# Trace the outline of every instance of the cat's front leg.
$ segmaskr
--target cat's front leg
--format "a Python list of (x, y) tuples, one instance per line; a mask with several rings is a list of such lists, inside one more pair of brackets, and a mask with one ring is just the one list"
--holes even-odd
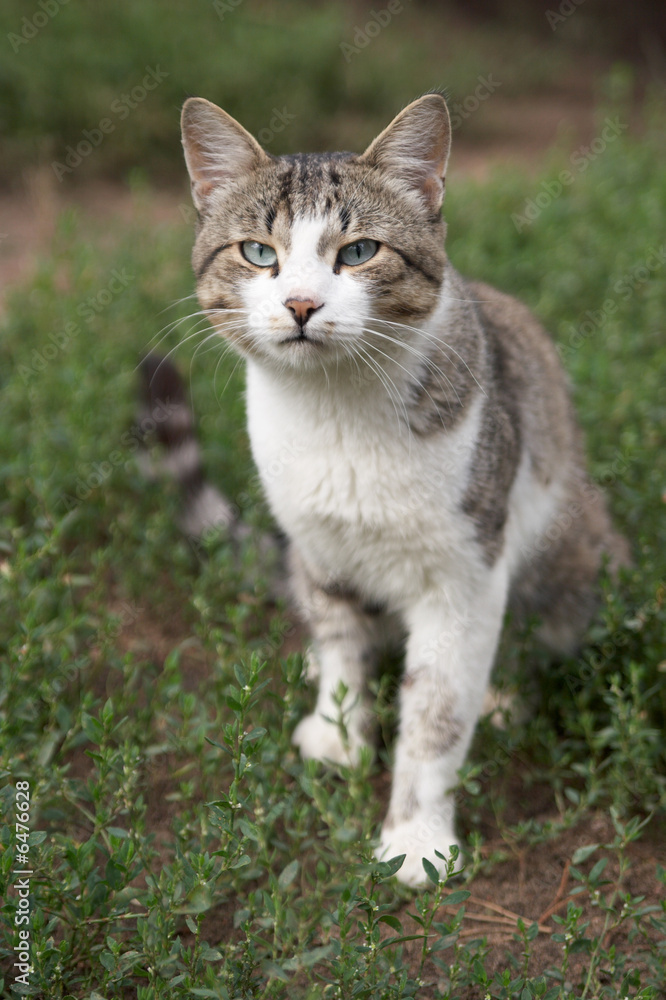
[(421, 858), (429, 859), (442, 875), (446, 870), (446, 862), (436, 856), (435, 850), (448, 857), (451, 846), (457, 844), (454, 827), (454, 800), (450, 790), (457, 784), (457, 770), (462, 766), (480, 711), (500, 633), (507, 598), (508, 574), (501, 564), (473, 585), (453, 581), (451, 587), (427, 594), (409, 610), (405, 618), (409, 631), (405, 671), (400, 690), (400, 723), (395, 752), (394, 773), (389, 810), (382, 829), (378, 857), (385, 860), (401, 854), (407, 855), (397, 878), (410, 885), (420, 885), (427, 880)]
[(332, 579), (317, 583), (318, 577), (307, 570), (293, 549), (290, 556), (293, 589), (301, 616), (308, 624), (312, 641), (310, 652), (311, 666), (310, 675), (318, 678), (318, 695), (314, 711), (302, 719), (294, 731), (293, 740), (304, 758), (348, 764), (357, 762), (362, 748), (368, 745), (372, 716), (366, 685), (368, 672), (374, 660), (379, 630), (379, 610), (365, 606), (347, 587)]

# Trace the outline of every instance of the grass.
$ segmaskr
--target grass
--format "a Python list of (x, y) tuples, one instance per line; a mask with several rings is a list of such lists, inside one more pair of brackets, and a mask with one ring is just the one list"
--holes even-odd
[[(666, 202), (663, 124), (657, 116), (642, 143), (619, 137), (527, 226), (512, 223), (542, 182), (500, 172), (484, 187), (461, 183), (447, 194), (450, 256), (460, 269), (522, 296), (552, 329), (572, 377), (595, 477), (605, 488), (619, 524), (631, 538), (637, 564), (617, 588), (606, 584), (603, 609), (579, 658), (546, 665), (527, 635), (507, 632), (497, 672), (499, 684), (514, 676), (533, 704), (532, 716), (499, 729), (483, 720), (457, 793), (467, 869), (462, 877), (414, 894), (391, 878), (396, 865), (374, 863), (371, 846), (385, 807), (394, 711), (390, 678), (378, 683), (376, 707), (387, 742), (377, 761), (335, 773), (298, 759), (289, 736), (312, 699), (303, 675), (302, 637), (284, 609), (271, 601), (259, 546), (248, 540), (238, 559), (219, 537), (197, 552), (176, 529), (177, 499), (167, 484), (146, 484), (137, 470), (133, 399), (136, 361), (165, 323), (187, 316), (193, 283), (188, 264), (191, 235), (175, 210), (173, 223), (149, 227), (146, 190), (136, 191), (135, 223), (91, 242), (73, 212), (62, 216), (55, 244), (30, 284), (14, 292), (2, 331), (0, 419), (0, 754), (2, 933), (0, 940), (1, 995), (53, 998), (330, 997), (353, 998), (653, 998), (666, 995), (665, 867), (666, 569), (663, 518), (666, 477), (663, 206)], [(254, 480), (243, 423), (242, 376), (218, 351), (195, 354), (196, 337), (176, 352), (190, 379), (209, 471), (257, 529), (270, 523)], [(30, 859), (30, 987), (15, 989), (18, 919), (25, 910), (14, 873), (23, 852)], [(29, 815), (16, 809), (18, 782), (29, 783)], [(174, 348), (192, 327), (184, 320), (166, 338)]]

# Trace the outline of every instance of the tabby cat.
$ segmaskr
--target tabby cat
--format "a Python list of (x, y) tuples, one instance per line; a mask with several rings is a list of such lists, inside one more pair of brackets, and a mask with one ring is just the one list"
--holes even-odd
[(298, 724), (293, 738), (303, 757), (352, 764), (372, 736), (372, 709), (366, 685), (378, 650), (386, 640), (404, 642), (405, 660), (391, 797), (377, 848), (380, 859), (406, 855), (398, 878), (414, 886), (425, 881), (424, 856), (443, 873), (455, 839), (452, 791), (479, 716), (506, 609), (541, 617), (540, 636), (557, 652), (575, 649), (594, 611), (598, 573), (605, 553), (613, 566), (627, 561), (626, 544), (612, 529), (602, 496), (586, 474), (580, 435), (557, 354), (549, 337), (522, 303), (482, 283), (466, 281), (451, 267), (444, 250), (445, 225), (441, 213), (451, 132), (445, 100), (433, 92), (408, 105), (362, 154), (342, 153), (271, 156), (232, 117), (202, 98), (188, 99), (182, 113), (183, 144), (199, 221), (193, 255), (199, 300), (212, 325), (246, 359), (248, 425), (253, 453), (272, 512), (289, 541), (289, 565), (294, 597), (309, 626), (319, 686), (315, 710)]

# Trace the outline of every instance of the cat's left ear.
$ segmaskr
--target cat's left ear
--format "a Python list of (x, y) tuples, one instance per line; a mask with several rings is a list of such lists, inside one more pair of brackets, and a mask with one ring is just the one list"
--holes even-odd
[(232, 117), (214, 104), (202, 98), (190, 98), (184, 104), (181, 117), (182, 137), (186, 161), (192, 184), (192, 196), (197, 210), (204, 211), (208, 198), (215, 189), (220, 188), (251, 172), (259, 166), (269, 162), (270, 158), (255, 139)]
[(451, 124), (445, 100), (440, 94), (428, 94), (408, 105), (371, 144), (361, 157), (363, 162), (402, 180), (412, 189), (418, 192), (432, 211), (439, 211), (443, 202), (446, 170), (451, 141)]

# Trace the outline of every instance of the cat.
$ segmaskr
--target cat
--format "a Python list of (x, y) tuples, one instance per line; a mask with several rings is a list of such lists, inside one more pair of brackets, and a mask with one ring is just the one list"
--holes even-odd
[(582, 440), (557, 352), (547, 333), (522, 303), (482, 283), (462, 279), (445, 256), (442, 212), (451, 128), (445, 99), (435, 92), (409, 104), (362, 153), (270, 155), (226, 112), (202, 98), (187, 99), (182, 112), (183, 144), (198, 218), (193, 256), (199, 302), (212, 325), (246, 360), (248, 427), (252, 451), (270, 508), (288, 543), (288, 564), (296, 606), (308, 623), (319, 684), (315, 710), (298, 723), (292, 738), (303, 757), (353, 765), (372, 736), (372, 709), (366, 684), (382, 642), (404, 642), (405, 661), (390, 801), (375, 854), (380, 860), (405, 855), (397, 877), (413, 887), (425, 883), (424, 857), (444, 876), (456, 841), (453, 790), (481, 709), (506, 611), (540, 617), (539, 635), (555, 652), (576, 649), (596, 609), (598, 573), (605, 559), (613, 569), (629, 561), (627, 543), (613, 530), (603, 497), (586, 474)]

